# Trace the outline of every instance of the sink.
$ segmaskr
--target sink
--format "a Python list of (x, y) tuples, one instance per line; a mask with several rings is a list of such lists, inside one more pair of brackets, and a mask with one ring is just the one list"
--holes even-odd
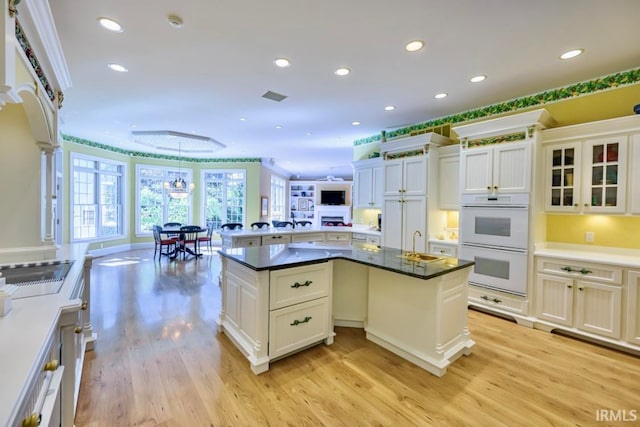
[(397, 256), (411, 261), (424, 262), (431, 262), (443, 259), (443, 257), (428, 254), (408, 252)]

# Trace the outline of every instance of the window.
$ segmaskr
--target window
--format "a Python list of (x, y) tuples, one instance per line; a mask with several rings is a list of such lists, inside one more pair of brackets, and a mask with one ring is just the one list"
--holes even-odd
[(282, 178), (271, 174), (271, 201), (270, 214), (272, 220), (282, 221), (286, 220), (285, 201), (285, 191), (286, 181)]
[(219, 229), (222, 224), (229, 222), (235, 222), (244, 224), (245, 220), (246, 190), (246, 175), (244, 170), (204, 170), (202, 174), (204, 201), (203, 205), (204, 213), (204, 217), (207, 224), (212, 223), (214, 229)]
[(178, 222), (185, 225), (189, 223), (191, 204), (191, 196), (184, 199), (175, 199), (169, 196), (164, 188), (164, 183), (171, 181), (180, 176), (188, 182), (191, 182), (192, 175), (190, 170), (168, 168), (143, 165), (136, 165), (136, 205), (138, 210), (136, 217), (136, 234), (151, 234), (153, 225), (162, 225), (168, 222)]
[(124, 163), (80, 155), (72, 153), (71, 158), (72, 179), (71, 186), (71, 213), (71, 241), (89, 240), (118, 237), (124, 235), (123, 189)]

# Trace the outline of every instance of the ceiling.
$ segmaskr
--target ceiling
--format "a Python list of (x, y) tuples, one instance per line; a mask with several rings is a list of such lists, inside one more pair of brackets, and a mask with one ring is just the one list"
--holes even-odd
[[(131, 140), (131, 131), (166, 131), (195, 134), (221, 142), (227, 147), (212, 153), (193, 152), (188, 157), (224, 158), (257, 157), (272, 159), (275, 165), (301, 178), (350, 177), (354, 140), (402, 127), (640, 66), (640, 46), (636, 34), (640, 11), (639, 0), (414, 0), (382, 1), (360, 0), (193, 0), (180, 2), (165, 0), (54, 0), (50, 4), (73, 85), (66, 90), (61, 116), (62, 133), (125, 149), (159, 153), (164, 151)], [(99, 16), (114, 19), (123, 26), (123, 32), (109, 32), (97, 24)], [(570, 60), (560, 61), (559, 54), (574, 48), (584, 48), (584, 54)], [(406, 52), (405, 43), (417, 39), (425, 41), (425, 47), (417, 52)], [(262, 97), (269, 90), (288, 97), (279, 103)], [(278, 56), (290, 59), (291, 67), (277, 68), (273, 62)], [(184, 24), (178, 29), (170, 25), (168, 15), (180, 16)], [(124, 65), (129, 72), (117, 73), (107, 67), (108, 62)], [(351, 68), (351, 75), (340, 77), (333, 73), (340, 66)], [(487, 75), (485, 82), (469, 83), (474, 75)], [(448, 93), (447, 98), (435, 99), (437, 93)], [(384, 111), (387, 105), (397, 106), (394, 111)]]

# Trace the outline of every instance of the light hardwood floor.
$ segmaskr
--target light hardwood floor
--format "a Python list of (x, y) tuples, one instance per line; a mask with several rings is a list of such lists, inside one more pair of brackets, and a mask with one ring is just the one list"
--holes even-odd
[[(366, 340), (362, 329), (338, 328), (333, 346), (319, 345), (271, 364), (269, 371), (256, 377), (251, 371), (248, 362), (225, 335), (217, 332), (215, 323), (220, 307), (220, 290), (218, 286), (219, 256), (206, 254), (201, 260), (153, 261), (151, 251), (132, 251), (93, 260), (91, 311), (93, 326), (98, 335), (95, 351), (87, 353), (79, 398), (76, 426), (452, 426), (640, 425), (640, 358), (563, 336), (530, 329), (477, 311), (469, 311), (469, 327), (476, 344), (471, 355), (455, 362), (444, 377), (438, 378)], [(637, 413), (638, 421), (599, 422), (605, 409), (629, 421)]]

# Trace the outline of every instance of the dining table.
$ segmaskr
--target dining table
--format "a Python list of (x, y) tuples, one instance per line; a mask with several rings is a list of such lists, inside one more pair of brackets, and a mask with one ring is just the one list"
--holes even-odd
[[(177, 236), (178, 240), (174, 251), (167, 254), (171, 259), (176, 259), (180, 253), (184, 252), (189, 254), (197, 258), (202, 257), (202, 253), (198, 251), (198, 243), (197, 239), (194, 245), (194, 249), (189, 248), (186, 244), (180, 244), (180, 242), (184, 240), (185, 231), (180, 228), (182, 227), (163, 227), (160, 231), (161, 234), (165, 234), (168, 237), (173, 237)], [(198, 228), (193, 228), (188, 232), (193, 232), (198, 233), (207, 232), (207, 228), (199, 226), (189, 226), (192, 227), (196, 227)]]

